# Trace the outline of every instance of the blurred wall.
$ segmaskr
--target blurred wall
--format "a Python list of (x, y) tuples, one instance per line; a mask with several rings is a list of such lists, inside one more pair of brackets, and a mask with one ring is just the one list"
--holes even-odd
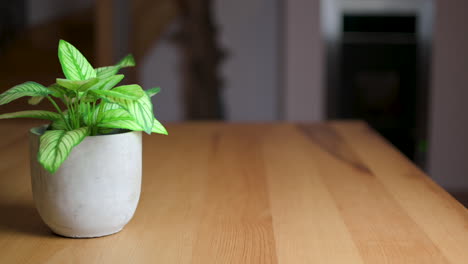
[(220, 25), (220, 43), (228, 52), (222, 73), (225, 81), (224, 99), (226, 103), (228, 119), (236, 121), (268, 121), (278, 119), (279, 107), (278, 103), (279, 77), (279, 37), (281, 19), (279, 6), (280, 0), (216, 0), (217, 19)]
[[(285, 33), (285, 73), (284, 102), (285, 119), (293, 121), (316, 121), (324, 119), (325, 109), (325, 89), (323, 88), (324, 80), (325, 51), (321, 23), (321, 0), (290, 0), (285, 2)], [(330, 5), (324, 9), (329, 14), (333, 12)], [(325, 21), (333, 22), (333, 16), (329, 17), (324, 17)], [(333, 29), (333, 25), (328, 29)]]
[[(280, 53), (279, 49), (280, 15), (279, 0), (241, 0), (235, 1), (221, 0), (215, 2), (215, 12), (219, 33), (218, 37), (220, 45), (226, 50), (228, 55), (220, 69), (224, 82), (224, 90), (223, 90), (227, 119), (233, 121), (267, 121), (279, 119), (279, 67)], [(175, 121), (183, 119), (183, 112), (181, 102), (181, 88), (179, 64), (179, 52), (174, 44), (170, 39), (172, 34), (177, 30), (177, 24), (174, 24), (154, 47), (143, 63), (144, 65), (140, 79), (145, 87), (161, 86), (162, 92), (154, 98), (157, 116), (162, 120)]]
[(468, 36), (467, 32), (468, 18), (468, 1), (458, 0), (437, 0), (435, 7), (435, 18), (433, 48), (432, 93), (430, 119), (430, 146), (429, 169), (430, 173), (434, 179), (449, 190), (459, 191), (468, 190), (468, 83)]
[(49, 20), (60, 17), (77, 10), (90, 7), (94, 4), (94, 0), (62, 1), (64, 0), (28, 0), (27, 8), (28, 18), (28, 24), (33, 25), (40, 24)]
[(152, 97), (154, 108), (156, 118), (166, 121), (179, 121), (184, 119), (184, 115), (182, 105), (181, 73), (179, 66), (180, 58), (180, 54), (177, 47), (172, 39), (177, 30), (179, 25), (175, 21), (168, 29), (154, 46), (142, 62), (136, 62), (143, 65), (140, 71), (139, 81), (145, 89), (157, 86), (161, 87), (161, 92), (156, 96)]

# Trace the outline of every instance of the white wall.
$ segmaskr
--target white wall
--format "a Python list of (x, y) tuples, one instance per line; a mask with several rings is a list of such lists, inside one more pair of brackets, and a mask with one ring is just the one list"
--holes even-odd
[(178, 48), (170, 38), (178, 29), (178, 25), (175, 21), (163, 35), (157, 44), (148, 53), (142, 62), (136, 62), (143, 65), (140, 71), (139, 81), (145, 89), (158, 86), (162, 89), (158, 95), (152, 97), (154, 108), (156, 118), (166, 121), (179, 121), (184, 119), (184, 115), (182, 105), (181, 84), (182, 84), (179, 64), (180, 60), (180, 54)]
[(324, 119), (325, 109), (324, 110), (325, 95), (323, 86), (324, 82), (324, 41), (322, 36), (321, 19), (321, 9), (320, 0), (290, 0), (285, 2), (286, 7), (285, 28), (286, 32), (285, 37), (285, 90), (284, 97), (285, 119), (293, 121), (314, 121)]
[(225, 81), (224, 99), (226, 103), (228, 119), (236, 121), (264, 121), (277, 120), (278, 116), (279, 70), (279, 35), (280, 29), (279, 0), (217, 0), (216, 5), (216, 17), (220, 25), (220, 44), (226, 48), (229, 53), (222, 70)]
[[(219, 42), (228, 52), (228, 56), (221, 67), (221, 73), (224, 79), (224, 99), (228, 121), (266, 121), (278, 119), (279, 63), (279, 34), (280, 30), (279, 5), (279, 0), (240, 0), (236, 1), (224, 0), (217, 0), (215, 4), (215, 11), (219, 32)], [(160, 95), (155, 96), (156, 114), (163, 120), (175, 121), (183, 119), (183, 112), (181, 102), (181, 78), (179, 66), (179, 53), (174, 44), (169, 41), (170, 32), (167, 32), (166, 37), (154, 47), (144, 62), (144, 69), (140, 78), (145, 87), (161, 86), (162, 91)], [(168, 31), (174, 31), (174, 27)]]
[(435, 7), (435, 17), (433, 51), (433, 65), (432, 94), (430, 120), (430, 146), (429, 169), (430, 173), (435, 180), (448, 189), (458, 191), (462, 189), (468, 189), (468, 36), (467, 32), (468, 18), (467, 12), (468, 8), (468, 1), (458, 0), (437, 0)]

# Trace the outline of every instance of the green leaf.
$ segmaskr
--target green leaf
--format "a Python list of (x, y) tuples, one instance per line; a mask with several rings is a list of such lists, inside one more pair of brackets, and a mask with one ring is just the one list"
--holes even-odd
[(100, 81), (98, 78), (94, 78), (86, 80), (71, 80), (59, 78), (56, 79), (57, 84), (63, 87), (74, 91), (83, 92), (87, 91), (89, 89), (95, 85)]
[(50, 92), (47, 88), (40, 84), (33, 82), (25, 82), (25, 83), (17, 85), (13, 87), (1, 94), (0, 95), (0, 105), (3, 105), (8, 103), (19, 98), (26, 96), (47, 96)]
[(28, 103), (31, 105), (36, 105), (40, 103), (45, 97), (43, 96), (34, 96), (32, 97), (28, 100)]
[(104, 113), (107, 111), (113, 110), (115, 109), (119, 109), (123, 108), (119, 105), (114, 103), (103, 102), (99, 105), (102, 108), (101, 112)]
[(21, 111), (12, 113), (2, 114), (0, 115), (0, 119), (22, 118), (33, 118), (51, 120), (53, 121), (61, 119), (61, 116), (57, 113), (48, 111), (38, 110), (29, 110), (27, 111)]
[(124, 58), (114, 66), (108, 66), (104, 67), (96, 68), (96, 73), (97, 77), (102, 78), (107, 78), (112, 76), (113, 75), (117, 74), (120, 69), (126, 67), (131, 67), (135, 66), (135, 62), (133, 57), (132, 55), (128, 55)]
[(66, 124), (63, 119), (58, 119), (53, 122), (52, 121), (51, 128), (51, 129), (56, 130), (67, 130), (68, 128)]
[(96, 77), (96, 72), (91, 65), (78, 49), (76, 49), (73, 45), (63, 40), (59, 41), (58, 55), (62, 68), (64, 74), (67, 79), (72, 80), (87, 80)]
[(104, 112), (102, 117), (98, 123), (98, 127), (105, 128), (112, 128), (127, 129), (135, 131), (141, 131), (144, 129), (136, 123), (131, 115), (125, 110), (121, 108), (116, 108), (118, 109), (114, 109)]
[[(109, 90), (111, 89), (121, 81), (124, 77), (124, 75), (114, 75), (107, 78), (99, 80), (99, 82), (98, 82), (89, 88), (89, 90)], [(95, 93), (87, 93), (81, 100), (84, 102), (94, 102), (98, 100), (99, 98), (97, 94)]]
[(85, 94), (81, 99), (81, 102), (90, 103), (94, 102), (100, 99), (94, 94), (89, 93)]
[[(134, 121), (135, 120), (129, 119), (124, 119), (122, 120), (114, 120), (109, 122), (101, 123), (98, 124), (99, 127), (110, 128), (115, 128), (126, 129), (134, 131), (143, 131), (143, 128)], [(167, 131), (161, 123), (155, 119), (154, 120), (153, 126), (151, 132), (161, 134), (168, 135)]]
[(147, 90), (145, 90), (145, 92), (149, 97), (151, 97), (159, 93), (161, 89), (159, 87), (155, 87)]
[(94, 85), (89, 89), (91, 90), (109, 90), (111, 89), (121, 81), (124, 77), (124, 75), (118, 74), (120, 75), (115, 75), (102, 79), (98, 80), (100, 81)]
[(117, 87), (111, 90), (93, 90), (93, 92), (97, 94), (102, 96), (103, 99), (107, 99), (109, 97), (117, 98), (122, 99), (136, 100), (144, 96), (145, 94), (144, 90), (138, 85), (134, 84), (130, 85), (126, 85)]
[(108, 110), (109, 111), (115, 109), (123, 109), (120, 105), (113, 103), (102, 101), (96, 109), (95, 114), (94, 112), (95, 119), (98, 123), (101, 122), (102, 118)]
[(72, 149), (77, 145), (88, 135), (89, 131), (88, 127), (83, 127), (78, 129), (70, 131), (58, 130), (50, 130), (45, 132), (40, 138), (40, 146), (38, 156), (38, 160), (40, 164), (42, 164), (45, 169), (51, 173), (55, 173), (61, 165), (66, 159), (69, 155)]
[(125, 100), (121, 106), (129, 112), (133, 117), (136, 123), (138, 123), (143, 128), (146, 133), (150, 134), (153, 126), (154, 115), (153, 114), (153, 106), (149, 97), (146, 95), (135, 101), (131, 101)]
[(116, 121), (127, 120), (133, 120), (133, 117), (125, 110), (121, 108), (117, 108), (119, 109), (114, 109), (107, 111), (102, 114), (102, 118), (98, 121), (101, 123), (108, 123)]
[(143, 131), (143, 128), (136, 123), (135, 121), (131, 120), (118, 120), (114, 121), (105, 123), (99, 123), (98, 125), (99, 127), (108, 128), (115, 128), (126, 129), (134, 131)]
[(141, 126), (146, 133), (150, 134), (152, 129), (154, 116), (153, 115), (153, 106), (149, 97), (146, 94), (137, 100), (132, 100), (120, 98), (112, 97), (108, 96), (106, 99), (121, 106), (123, 108), (131, 115), (137, 124)]
[[(54, 130), (67, 130), (69, 129), (67, 125), (63, 119), (64, 118), (59, 118), (61, 119), (54, 120), (51, 124), (51, 129)], [(69, 120), (70, 118), (68, 112), (68, 110), (63, 111), (63, 113), (64, 116), (68, 123), (71, 120)]]
[(91, 107), (89, 103), (80, 103), (78, 106), (78, 111), (80, 118), (80, 120), (84, 122), (85, 125), (90, 126), (93, 122), (92, 118), (92, 114), (90, 113), (91, 109)]
[(133, 55), (129, 54), (128, 55), (124, 57), (121, 61), (118, 62), (116, 66), (123, 68), (126, 67), (134, 67), (135, 65), (135, 61)]
[(117, 66), (108, 66), (104, 67), (96, 68), (96, 74), (98, 78), (108, 78), (118, 73), (118, 72), (121, 68)]
[(50, 91), (52, 96), (59, 98), (63, 98), (63, 96), (68, 92), (63, 87), (55, 83), (47, 87)]
[(164, 126), (157, 120), (154, 117), (154, 121), (153, 126), (151, 132), (161, 134), (168, 135), (168, 133)]

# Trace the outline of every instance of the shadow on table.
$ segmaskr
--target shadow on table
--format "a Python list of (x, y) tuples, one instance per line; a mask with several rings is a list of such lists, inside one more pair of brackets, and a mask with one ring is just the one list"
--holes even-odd
[(463, 205), (467, 208), (468, 208), (468, 191), (461, 192), (459, 191), (457, 192), (450, 192), (454, 197), (455, 198)]
[(54, 237), (54, 235), (43, 222), (33, 204), (23, 203), (15, 203), (1, 204), (0, 202), (0, 210), (1, 214), (0, 221), (0, 234), (7, 233), (20, 233), (24, 235), (38, 236), (45, 237)]

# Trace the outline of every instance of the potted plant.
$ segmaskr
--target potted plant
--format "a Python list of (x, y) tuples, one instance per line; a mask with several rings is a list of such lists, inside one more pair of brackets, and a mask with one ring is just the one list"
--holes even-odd
[(153, 88), (145, 91), (137, 84), (116, 86), (125, 76), (117, 73), (121, 68), (134, 66), (135, 62), (130, 54), (113, 66), (103, 67), (94, 69), (84, 56), (72, 45), (64, 40), (59, 40), (58, 55), (65, 78), (57, 78), (55, 83), (47, 87), (35, 82), (27, 82), (13, 87), (0, 95), (0, 106), (22, 97), (30, 97), (29, 103), (34, 105), (45, 99), (53, 105), (57, 112), (38, 110), (17, 112), (0, 115), (0, 119), (17, 118), (34, 118), (50, 120), (51, 124), (30, 129), (31, 179), (34, 200), (39, 213), (46, 224), (57, 234), (69, 237), (97, 237), (112, 234), (121, 230), (133, 216), (140, 196), (142, 165), (142, 137), (141, 132), (167, 134), (166, 129), (154, 117), (150, 97), (158, 93), (160, 88)]

